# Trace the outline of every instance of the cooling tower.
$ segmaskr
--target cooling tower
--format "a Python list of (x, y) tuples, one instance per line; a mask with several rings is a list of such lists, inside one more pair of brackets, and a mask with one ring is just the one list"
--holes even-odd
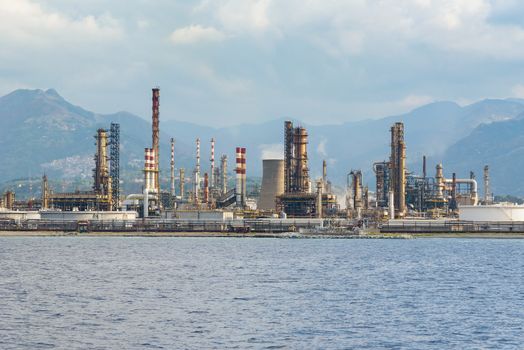
[(258, 205), (258, 209), (267, 210), (275, 210), (276, 204), (276, 197), (284, 193), (284, 160), (276, 159), (267, 159), (263, 161), (263, 174), (261, 191)]

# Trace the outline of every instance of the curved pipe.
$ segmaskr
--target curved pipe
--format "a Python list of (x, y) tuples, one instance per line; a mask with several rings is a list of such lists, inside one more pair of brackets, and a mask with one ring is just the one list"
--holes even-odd
[[(473, 204), (475, 207), (478, 203), (478, 187), (477, 183), (475, 179), (455, 179), (456, 183), (458, 184), (462, 183), (463, 184), (470, 184), (472, 188), (471, 192), (473, 200)], [(451, 179), (446, 179), (443, 181), (447, 184), (453, 184), (453, 180)]]

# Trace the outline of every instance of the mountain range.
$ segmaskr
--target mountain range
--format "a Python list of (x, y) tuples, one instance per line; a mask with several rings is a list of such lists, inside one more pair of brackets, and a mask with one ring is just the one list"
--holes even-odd
[[(524, 99), (487, 99), (463, 107), (453, 102), (434, 102), (402, 115), (331, 125), (310, 125), (293, 118), (280, 118), (257, 124), (247, 124), (221, 128), (219, 119), (214, 126), (203, 126), (187, 122), (164, 120), (160, 117), (160, 145), (162, 178), (166, 181), (169, 174), (170, 137), (175, 137), (176, 168), (194, 169), (195, 139), (200, 138), (202, 142), (202, 172), (209, 170), (210, 138), (216, 138), (216, 165), (222, 153), (228, 155), (230, 171), (234, 169), (235, 146), (247, 147), (248, 176), (261, 176), (262, 158), (281, 158), (283, 154), (283, 135), (284, 121), (289, 119), (307, 128), (309, 135), (309, 166), (313, 177), (320, 177), (322, 159), (328, 161), (328, 176), (336, 184), (345, 185), (346, 174), (353, 169), (363, 169), (366, 184), (374, 189), (373, 162), (389, 159), (390, 128), (394, 122), (404, 121), (407, 150), (407, 163), (411, 172), (420, 173), (422, 155), (427, 155), (430, 176), (436, 163), (442, 161), (447, 177), (454, 171), (460, 177), (468, 176), (471, 169), (481, 178), (483, 165), (490, 164), (492, 190), (498, 194), (524, 195), (524, 180), (519, 176), (524, 161), (524, 109)], [(0, 164), (0, 181), (39, 176), (44, 173), (53, 178), (76, 178), (89, 179), (92, 173), (96, 128), (108, 128), (111, 122), (121, 123), (121, 165), (124, 182), (139, 184), (143, 165), (143, 148), (151, 146), (151, 125), (148, 120), (126, 112), (100, 114), (86, 110), (67, 101), (53, 89), (39, 90), (17, 90), (0, 98), (0, 144), (3, 160)]]

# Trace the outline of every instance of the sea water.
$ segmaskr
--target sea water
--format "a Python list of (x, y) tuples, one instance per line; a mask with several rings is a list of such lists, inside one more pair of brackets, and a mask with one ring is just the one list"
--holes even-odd
[(56, 237), (0, 237), (0, 349), (274, 349), (524, 349), (524, 240), (454, 239), (379, 240), (301, 239)]

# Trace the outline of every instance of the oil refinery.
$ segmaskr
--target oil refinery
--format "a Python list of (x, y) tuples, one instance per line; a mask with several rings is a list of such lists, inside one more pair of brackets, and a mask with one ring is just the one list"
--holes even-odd
[[(433, 174), (428, 172), (426, 156), (422, 157), (421, 173), (407, 167), (407, 150), (404, 123), (395, 122), (389, 130), (390, 153), (385, 160), (369, 160), (374, 174), (374, 188), (367, 185), (364, 169), (352, 169), (348, 163), (344, 199), (336, 195), (333, 184), (328, 178), (328, 164), (325, 159), (319, 167), (321, 176), (313, 179), (308, 151), (308, 131), (304, 127), (285, 120), (282, 137), (283, 155), (262, 160), (263, 173), (260, 190), (255, 196), (247, 190), (250, 151), (240, 145), (234, 149), (235, 156), (234, 179), (229, 175), (227, 154), (215, 155), (217, 141), (214, 137), (209, 140), (210, 150), (209, 158), (201, 156), (201, 139), (195, 135), (194, 154), (194, 165), (192, 169), (177, 168), (176, 138), (169, 139), (170, 150), (160, 148), (160, 89), (156, 86), (152, 91), (151, 145), (144, 145), (142, 189), (139, 193), (122, 193), (120, 173), (120, 123), (111, 123), (108, 129), (96, 129), (92, 189), (88, 191), (60, 192), (52, 189), (47, 175), (43, 174), (41, 183), (42, 197), (28, 202), (17, 201), (15, 191), (6, 191), (2, 196), (0, 206), (0, 230), (126, 231), (284, 232), (306, 230), (320, 232), (326, 228), (350, 233), (357, 229), (372, 229), (384, 232), (413, 232), (505, 230), (524, 231), (524, 207), (507, 203), (494, 204), (490, 186), (489, 165), (484, 166), (483, 181), (483, 196), (479, 196), (479, 187), (473, 171), (464, 178), (453, 172), (451, 178), (444, 177), (444, 164), (436, 163)], [(165, 151), (169, 156), (169, 185), (162, 189), (160, 179), (160, 154)], [(389, 137), (385, 129), (384, 138)]]

